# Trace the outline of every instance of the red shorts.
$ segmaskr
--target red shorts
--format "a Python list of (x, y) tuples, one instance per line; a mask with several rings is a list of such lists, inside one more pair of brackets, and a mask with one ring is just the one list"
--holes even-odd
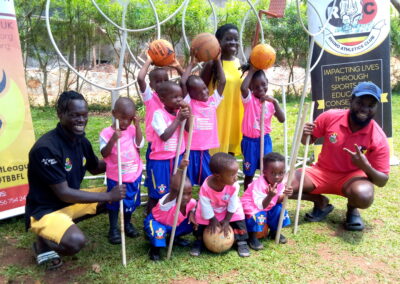
[(323, 169), (317, 166), (316, 166), (306, 168), (306, 174), (311, 180), (316, 189), (309, 193), (314, 194), (332, 194), (344, 196), (343, 191), (343, 186), (346, 182), (355, 177), (367, 177), (364, 171), (360, 170), (345, 173), (335, 172)]

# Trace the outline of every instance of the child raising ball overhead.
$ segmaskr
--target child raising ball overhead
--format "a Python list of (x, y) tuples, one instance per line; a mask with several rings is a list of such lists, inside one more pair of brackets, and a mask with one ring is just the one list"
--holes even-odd
[[(131, 223), (131, 215), (140, 204), (140, 184), (143, 165), (138, 152), (137, 148), (143, 148), (144, 142), (138, 119), (136, 117), (135, 103), (129, 98), (120, 97), (115, 103), (112, 113), (115, 119), (119, 120), (119, 129), (116, 129), (115, 122), (110, 126), (102, 130), (100, 134), (100, 150), (106, 164), (107, 188), (108, 191), (118, 184), (118, 166), (117, 147), (116, 143), (120, 138), (122, 181), (126, 186), (126, 197), (123, 201), (124, 207), (124, 218), (125, 232), (128, 237), (137, 237), (139, 234), (137, 230)], [(121, 243), (121, 236), (118, 227), (118, 218), (119, 202), (106, 203), (109, 214), (109, 221), (110, 225), (108, 237), (109, 242), (113, 244), (117, 244)]]
[(201, 185), (204, 181), (211, 173), (209, 165), (210, 159), (209, 149), (215, 148), (219, 147), (218, 131), (216, 111), (222, 99), (222, 94), (225, 84), (225, 78), (220, 59), (214, 60), (218, 70), (218, 88), (210, 95), (207, 87), (201, 77), (194, 75), (190, 75), (192, 69), (196, 62), (194, 49), (191, 49), (191, 60), (181, 79), (181, 84), (184, 94), (188, 93), (184, 100), (189, 103), (194, 119), (193, 135), (189, 160), (188, 175), (193, 185), (196, 184)]
[[(272, 151), (272, 141), (270, 135), (271, 129), (271, 120), (274, 115), (282, 124), (285, 120), (285, 115), (277, 100), (267, 94), (268, 86), (268, 81), (263, 70), (257, 70), (254, 66), (250, 64), (250, 68), (241, 86), (242, 100), (244, 108), (244, 115), (242, 123), (242, 130), (243, 136), (241, 144), (242, 152), (244, 157), (243, 162), (243, 171), (245, 176), (244, 183), (244, 189), (246, 190), (249, 184), (252, 182), (256, 169), (259, 169), (260, 161), (261, 119), (264, 120), (264, 155)], [(264, 102), (266, 110), (264, 118), (261, 118), (262, 111), (261, 109)]]

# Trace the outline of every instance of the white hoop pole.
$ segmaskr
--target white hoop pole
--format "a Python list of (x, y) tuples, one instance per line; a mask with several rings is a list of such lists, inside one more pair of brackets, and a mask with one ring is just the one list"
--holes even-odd
[[(292, 182), (295, 172), (295, 163), (297, 159), (298, 152), (300, 143), (301, 143), (301, 133), (300, 133), (295, 137), (293, 149), (293, 156), (291, 157), (290, 166), (287, 182), (287, 187), (288, 185), (290, 186)], [(284, 195), (284, 199), (283, 199), (281, 211), (276, 234), (275, 241), (276, 244), (279, 244), (284, 215), (286, 208), (288, 197), (287, 195)], [(301, 115), (298, 120), (299, 120), (301, 125), (304, 125), (305, 117), (307, 116), (308, 106), (306, 104)]]
[[(122, 263), (125, 268), (126, 266), (126, 257), (125, 236), (124, 215), (123, 203), (123, 199), (121, 199), (119, 203), (120, 224), (121, 238)], [(117, 144), (117, 151), (118, 171), (118, 182), (121, 187), (122, 184), (122, 178), (121, 159), (120, 140), (118, 137)], [(116, 129), (119, 130), (119, 121), (117, 118), (115, 121), (116, 125)]]
[[(123, 30), (121, 41), (120, 40), (121, 48), (119, 58), (119, 64), (117, 73), (116, 86), (117, 87), (119, 87), (121, 83), (125, 54), (127, 43), (127, 32)], [(125, 27), (126, 17), (127, 7), (129, 2), (125, 2), (123, 7), (122, 20), (122, 26)], [(114, 107), (115, 103), (119, 96), (119, 91), (112, 91), (112, 110)]]
[(264, 150), (264, 146), (265, 122), (265, 118), (266, 106), (264, 101), (261, 106), (260, 123), (260, 164), (260, 175), (264, 174), (263, 173), (263, 162)]
[[(304, 105), (304, 101), (307, 94), (307, 88), (308, 82), (310, 75), (310, 67), (313, 53), (314, 43), (314, 37), (311, 37), (309, 52), (307, 60), (307, 64), (306, 66), (304, 82), (302, 94), (299, 105), (298, 118), (296, 122), (295, 131), (293, 136), (293, 140), (294, 142), (297, 136), (300, 128), (300, 117)], [(294, 152), (293, 153), (294, 148), (292, 147), (291, 155), (291, 159), (292, 159)]]
[(282, 98), (283, 110), (285, 115), (285, 119), (283, 127), (284, 135), (284, 148), (285, 164), (285, 168), (287, 171), (288, 165), (288, 135), (287, 124), (287, 120), (288, 116), (287, 115), (286, 98), (285, 87), (283, 86), (281, 86), (282, 92)]
[[(110, 19), (101, 9), (94, 0), (92, 0), (92, 2), (95, 7), (104, 18), (110, 23), (118, 29), (122, 31), (131, 32), (142, 32), (150, 30), (156, 27), (156, 25), (153, 25), (145, 28), (137, 29), (130, 29), (124, 28), (120, 26)], [(188, 0), (184, 0), (180, 7), (177, 8), (174, 13), (173, 13), (167, 17), (167, 18), (160, 22), (160, 26), (161, 25), (168, 21), (176, 15), (184, 6), (187, 1), (190, 1)]]
[[(307, 162), (308, 153), (310, 141), (310, 135), (308, 135), (306, 139), (305, 149), (304, 151), (303, 160), (302, 171), (301, 175), (299, 188), (297, 202), (296, 213), (295, 218), (294, 229), (293, 233), (297, 235), (299, 217), (299, 213), (301, 204), (301, 199), (303, 190), (305, 174), (305, 170)], [(315, 103), (316, 102), (312, 101), (311, 105), (309, 121), (311, 124), (313, 121), (313, 115), (314, 111)]]
[(187, 120), (186, 119), (180, 123), (180, 128), (178, 140), (176, 151), (175, 159), (174, 163), (173, 174), (175, 174), (178, 168), (180, 152), (180, 149), (182, 144), (184, 133), (185, 125)]
[[(177, 197), (176, 209), (174, 217), (174, 221), (171, 233), (170, 238), (167, 254), (167, 259), (170, 259), (172, 251), (176, 230), (179, 214), (181, 204), (182, 200), (185, 182), (187, 174), (187, 165), (183, 170), (181, 181), (180, 185), (178, 199)], [(186, 153), (185, 151), (184, 159), (188, 160), (189, 159), (191, 143), (192, 143), (193, 127), (194, 122), (193, 124), (194, 117), (191, 115), (189, 119), (189, 130), (188, 139), (186, 147)]]

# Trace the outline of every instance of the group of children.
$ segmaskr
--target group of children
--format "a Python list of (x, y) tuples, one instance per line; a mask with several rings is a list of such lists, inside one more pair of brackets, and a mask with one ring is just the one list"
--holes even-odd
[[(196, 63), (195, 56), (192, 51), (191, 60), (184, 73), (181, 68), (176, 68), (182, 76), (179, 84), (169, 81), (167, 69), (163, 68), (155, 68), (148, 74), (149, 85), (145, 79), (152, 61), (149, 57), (139, 72), (138, 81), (143, 101), (146, 108), (145, 131), (148, 146), (146, 154), (146, 176), (145, 185), (148, 189), (147, 216), (144, 221), (145, 233), (151, 244), (150, 259), (160, 260), (160, 247), (166, 247), (168, 237), (172, 229), (180, 183), (184, 167), (188, 167), (181, 206), (180, 206), (175, 240), (176, 244), (185, 246), (189, 244), (182, 236), (193, 232), (196, 238), (189, 253), (194, 256), (200, 255), (203, 247), (202, 235), (206, 227), (213, 232), (221, 229), (226, 235), (232, 226), (239, 256), (245, 257), (250, 255), (249, 247), (255, 250), (264, 249), (257, 237), (257, 232), (262, 232), (267, 224), (270, 230), (268, 237), (275, 238), (283, 196), (292, 194), (291, 188), (284, 185), (285, 161), (282, 155), (272, 152), (272, 143), (269, 134), (271, 130), (271, 119), (273, 115), (281, 122), (285, 121), (285, 116), (277, 100), (267, 94), (268, 82), (264, 72), (251, 66), (241, 86), (242, 100), (245, 109), (242, 127), (243, 137), (241, 145), (244, 158), (243, 169), (245, 176), (245, 192), (240, 199), (237, 178), (239, 165), (233, 155), (220, 152), (210, 156), (209, 149), (219, 147), (216, 110), (221, 100), (226, 81), (220, 58), (215, 60), (217, 86), (210, 96), (208, 87), (199, 76), (191, 75), (193, 67)], [(106, 128), (100, 134), (101, 153), (107, 164), (107, 186), (110, 191), (118, 181), (118, 172), (116, 142), (120, 139), (122, 179), (127, 188), (127, 195), (124, 201), (124, 220), (126, 236), (136, 237), (140, 234), (130, 221), (132, 213), (140, 203), (140, 184), (143, 165), (138, 150), (144, 146), (144, 139), (136, 116), (135, 105), (131, 99), (121, 97), (116, 101), (112, 114), (119, 122), (119, 130), (115, 124)], [(108, 204), (110, 228), (108, 237), (110, 243), (117, 244), (121, 242), (121, 236), (117, 226), (118, 214), (118, 204)], [(180, 133), (188, 129), (188, 117), (194, 116), (192, 142), (189, 161), (181, 159), (185, 148), (185, 137), (178, 150)], [(266, 110), (264, 120), (264, 148), (263, 171), (259, 178), (252, 183), (254, 174), (260, 163), (261, 107), (264, 102)], [(200, 186), (198, 202), (192, 198), (192, 187), (195, 183)], [(286, 211), (283, 226), (291, 224)], [(179, 160), (177, 172), (173, 173), (176, 156)], [(281, 235), (280, 243), (285, 243), (286, 239)]]

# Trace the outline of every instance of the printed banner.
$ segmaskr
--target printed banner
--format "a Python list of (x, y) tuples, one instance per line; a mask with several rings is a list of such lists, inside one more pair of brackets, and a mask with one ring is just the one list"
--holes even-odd
[[(325, 111), (334, 108), (349, 108), (352, 89), (361, 81), (372, 81), (381, 88), (383, 93), (377, 114), (374, 118), (383, 129), (389, 139), (391, 147), (391, 156), (393, 156), (392, 145), (391, 87), (390, 82), (390, 4), (389, 0), (335, 0), (330, 1), (313, 1), (312, 5), (308, 5), (309, 30), (313, 33), (317, 33), (324, 26), (324, 32), (315, 37), (316, 44), (314, 48), (313, 61), (315, 63), (323, 50), (322, 58), (311, 73), (312, 91), (312, 97), (316, 104), (314, 114), (314, 118)], [(329, 21), (326, 20), (332, 15)]]
[(17, 24), (13, 0), (0, 0), (0, 108), (0, 219), (6, 218), (24, 213), (25, 200), (28, 189), (27, 172), (28, 154), (30, 149), (35, 141), (29, 104), (27, 96), (21, 50)]

